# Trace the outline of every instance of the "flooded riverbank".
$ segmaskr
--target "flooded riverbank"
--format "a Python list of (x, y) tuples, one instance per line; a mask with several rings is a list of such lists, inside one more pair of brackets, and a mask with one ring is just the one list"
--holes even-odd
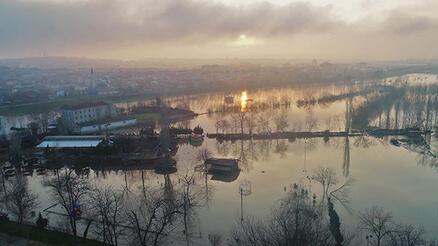
[[(389, 80), (377, 84), (361, 83), (357, 85), (248, 90), (244, 99), (242, 91), (193, 95), (184, 97), (168, 98), (164, 100), (169, 106), (191, 109), (200, 115), (193, 119), (172, 124), (176, 127), (189, 127), (202, 126), (205, 132), (210, 134), (265, 135), (275, 132), (322, 132), (327, 131), (354, 132), (368, 127), (372, 129), (387, 129), (416, 128), (428, 132), (419, 138), (365, 134), (332, 137), (271, 139), (237, 138), (232, 141), (220, 141), (208, 138), (198, 144), (192, 144), (188, 141), (180, 142), (175, 157), (177, 171), (172, 173), (160, 173), (138, 166), (134, 168), (98, 163), (102, 168), (85, 169), (72, 167), (75, 172), (85, 176), (89, 182), (100, 187), (110, 185), (118, 190), (127, 191), (130, 196), (141, 193), (144, 187), (156, 189), (163, 194), (178, 196), (186, 174), (193, 171), (193, 186), (201, 200), (190, 222), (190, 242), (205, 244), (211, 234), (222, 234), (224, 239), (229, 238), (232, 228), (240, 223), (241, 218), (268, 219), (272, 210), (293, 188), (293, 183), (303, 187), (319, 201), (323, 195), (323, 186), (312, 178), (318, 168), (323, 167), (333, 170), (340, 184), (352, 179), (348, 194), (342, 202), (334, 200), (334, 206), (340, 218), (341, 226), (345, 233), (355, 234), (357, 244), (366, 242), (358, 229), (360, 212), (373, 206), (379, 206), (392, 213), (397, 222), (424, 227), (427, 239), (438, 235), (437, 213), (438, 199), (431, 195), (438, 184), (437, 173), (438, 162), (436, 158), (438, 143), (435, 132), (438, 108), (437, 88), (435, 84), (408, 86), (404, 80), (388, 86)], [(202, 171), (199, 156), (205, 149), (214, 157), (239, 159), (240, 172), (234, 181), (216, 180)], [(53, 199), (43, 181), (55, 177), (57, 172), (49, 171), (44, 175), (34, 175), (27, 178), (29, 186), (39, 197), (41, 210), (53, 205)], [(250, 184), (250, 193), (241, 197), (241, 184)], [(184, 237), (180, 228), (172, 232), (176, 238)], [(57, 221), (56, 216), (49, 213), (50, 221)], [(138, 101), (118, 105), (128, 107)], [(169, 239), (176, 244), (178, 239)]]

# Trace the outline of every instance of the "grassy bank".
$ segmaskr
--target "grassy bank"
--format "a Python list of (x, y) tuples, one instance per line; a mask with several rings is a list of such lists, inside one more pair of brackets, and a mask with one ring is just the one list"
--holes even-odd
[(138, 113), (130, 115), (130, 117), (137, 119), (139, 121), (160, 121), (161, 119), (161, 114), (159, 113)]
[(77, 245), (94, 246), (100, 246), (105, 244), (98, 241), (89, 239), (85, 240), (79, 238), (75, 238), (71, 235), (66, 233), (61, 232), (42, 229), (33, 226), (27, 225), (21, 225), (17, 223), (12, 221), (8, 221), (0, 220), (0, 232), (18, 237), (29, 239), (34, 241), (38, 241), (50, 245), (73, 246)]

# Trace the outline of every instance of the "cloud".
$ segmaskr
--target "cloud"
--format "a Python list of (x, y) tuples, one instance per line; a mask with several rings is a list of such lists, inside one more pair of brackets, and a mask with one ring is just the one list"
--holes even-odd
[[(118, 50), (115, 54), (123, 53), (123, 47), (136, 47), (136, 51), (143, 47), (150, 50), (166, 50), (166, 47), (178, 47), (178, 51), (187, 46), (201, 46), (207, 51), (210, 43), (217, 48), (218, 43), (224, 43), (224, 48), (244, 34), (257, 40), (263, 40), (263, 45), (258, 45), (257, 49), (267, 48), (275, 50), (271, 44), (283, 44), (277, 49), (286, 48), (288, 42), (294, 43), (295, 47), (308, 47), (308, 42), (313, 43), (314, 47), (308, 48), (308, 54), (328, 54), (327, 48), (335, 52), (342, 51), (342, 47), (334, 47), (337, 42), (349, 47), (356, 47), (356, 42), (366, 39), (385, 47), (393, 40), (397, 43), (400, 35), (409, 35), (415, 33), (434, 35), (438, 22), (433, 16), (437, 13), (438, 6), (420, 5), (415, 13), (408, 7), (399, 8), (363, 18), (354, 22), (348, 22), (336, 15), (333, 6), (314, 5), (304, 2), (293, 2), (279, 6), (265, 1), (241, 6), (232, 6), (210, 1), (190, 0), (65, 0), (0, 0), (0, 56), (20, 56), (30, 54), (38, 54), (43, 51), (53, 54), (76, 54), (93, 56), (92, 49), (97, 47)], [(362, 49), (373, 49), (364, 43)], [(260, 52), (269, 56), (269, 50)], [(399, 46), (408, 45), (405, 40)], [(429, 43), (423, 49), (430, 48)]]
[(415, 34), (419, 32), (432, 31), (438, 27), (438, 22), (436, 19), (426, 16), (419, 15), (415, 16), (410, 15), (399, 11), (391, 12), (387, 19), (383, 22), (383, 26), (385, 30), (398, 34), (403, 35), (410, 35)]
[(21, 42), (38, 44), (40, 42), (52, 41), (59, 42), (82, 42), (131, 39), (138, 40), (155, 40), (181, 38), (192, 36), (221, 37), (245, 33), (249, 33), (257, 36), (290, 34), (307, 31), (322, 31), (330, 26), (333, 21), (330, 16), (330, 8), (317, 8), (305, 3), (294, 3), (281, 7), (268, 3), (262, 3), (254, 4), (245, 8), (232, 7), (220, 4), (187, 0), (166, 0), (156, 1), (152, 0), (138, 1), (103, 0), (71, 2), (36, 2), (5, 0), (0, 3), (0, 29), (5, 34), (0, 38), (2, 46)]

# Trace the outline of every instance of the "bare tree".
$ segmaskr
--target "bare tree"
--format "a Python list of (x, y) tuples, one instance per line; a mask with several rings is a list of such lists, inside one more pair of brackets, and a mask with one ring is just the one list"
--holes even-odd
[[(77, 222), (79, 218), (74, 209), (83, 201), (87, 198), (91, 190), (87, 179), (83, 177), (76, 175), (73, 170), (66, 170), (62, 174), (58, 174), (57, 176), (52, 178), (48, 180), (44, 180), (43, 184), (51, 189), (53, 200), (58, 203), (62, 207), (68, 218), (69, 224), (71, 228), (72, 232), (75, 237), (77, 236)], [(91, 223), (89, 223), (84, 233), (85, 237)]]
[(214, 246), (218, 246), (222, 245), (223, 241), (222, 235), (221, 235), (217, 233), (211, 233), (213, 234), (209, 234), (208, 237), (209, 240), (211, 245)]
[(195, 234), (191, 230), (193, 219), (196, 214), (196, 209), (202, 206), (205, 203), (203, 202), (208, 194), (208, 185), (205, 190), (196, 182), (196, 173), (194, 168), (189, 168), (183, 175), (179, 175), (179, 178), (181, 186), (180, 188), (181, 190), (180, 194), (181, 198), (184, 233), (187, 244), (189, 244), (189, 239)]
[(282, 110), (274, 119), (276, 130), (278, 132), (282, 132), (286, 130), (289, 126), (287, 115), (286, 111)]
[(37, 195), (29, 191), (27, 182), (25, 178), (20, 176), (18, 176), (11, 181), (7, 182), (5, 191), (4, 195), (2, 199), (4, 201), (6, 209), (11, 213), (17, 218), (17, 222), (21, 224), (27, 219), (31, 211), (36, 208), (37, 204)]
[(334, 241), (330, 232), (328, 223), (321, 207), (315, 206), (310, 197), (307, 190), (295, 184), (293, 188), (281, 201), (279, 207), (273, 210), (273, 213), (267, 222), (256, 221), (250, 218), (245, 220), (234, 229), (232, 235), (231, 245), (265, 246), (276, 245), (334, 245)]
[(268, 113), (264, 113), (259, 115), (257, 122), (258, 131), (261, 132), (266, 133), (270, 133), (271, 131), (270, 123), (269, 118), (270, 120), (270, 115)]
[(306, 130), (310, 132), (315, 129), (318, 125), (318, 121), (317, 119), (312, 112), (309, 112), (308, 116), (306, 117), (305, 124)]
[(347, 207), (348, 202), (349, 204), (349, 199), (350, 187), (354, 184), (355, 180), (356, 179), (349, 177), (351, 178), (346, 179), (342, 184), (333, 189), (329, 191), (329, 196), (335, 200), (337, 200), (342, 206), (348, 210), (349, 210), (349, 207)]
[(150, 245), (159, 245), (166, 237), (176, 227), (176, 223), (172, 223), (176, 220), (176, 215), (181, 214), (182, 204), (178, 201), (170, 201), (156, 191), (158, 190), (148, 189), (136, 198), (130, 200), (131, 207), (127, 213), (128, 222), (132, 228), (133, 236), (136, 243), (143, 246)]
[(125, 215), (124, 206), (124, 193), (117, 191), (110, 187), (105, 187), (100, 189), (98, 188), (94, 189), (91, 195), (91, 199), (93, 203), (91, 208), (93, 211), (94, 216), (98, 222), (97, 225), (98, 235), (102, 235), (104, 244), (112, 245), (118, 245), (120, 238), (123, 234), (125, 230), (124, 223), (126, 221), (124, 215)]
[(410, 225), (398, 225), (394, 231), (390, 235), (391, 239), (390, 244), (396, 246), (417, 246), (426, 245), (426, 240), (423, 239), (424, 232), (424, 228), (420, 227), (421, 228), (415, 228), (414, 226)]
[(32, 122), (28, 124), (28, 128), (30, 131), (32, 135), (37, 135), (40, 129), (40, 125), (36, 122)]
[(336, 173), (334, 169), (332, 168), (320, 167), (312, 171), (313, 172), (312, 179), (321, 184), (323, 188), (323, 201), (328, 195), (330, 188), (338, 184), (338, 178), (336, 177)]
[(252, 112), (248, 112), (248, 114), (245, 120), (246, 128), (247, 126), (248, 132), (251, 136), (252, 135), (255, 127), (256, 127), (256, 118), (254, 113)]
[(226, 119), (225, 119), (223, 115), (218, 115), (215, 119), (216, 134), (220, 133), (224, 134), (225, 132), (231, 128), (230, 122)]
[(205, 148), (203, 148), (199, 150), (196, 157), (196, 160), (202, 163), (203, 165), (204, 163), (207, 159), (211, 158), (212, 154), (212, 153), (209, 149)]
[(390, 212), (385, 212), (381, 207), (374, 206), (369, 209), (367, 209), (359, 215), (360, 224), (362, 229), (366, 232), (372, 234), (375, 241), (375, 245), (380, 246), (384, 239), (388, 238), (393, 231), (394, 231), (393, 226), (393, 218)]
[[(244, 134), (245, 124), (245, 123), (247, 120), (247, 112), (245, 111), (241, 111), (237, 113), (232, 115), (232, 118), (236, 127), (236, 131), (237, 131), (237, 127), (239, 130), (239, 132), (237, 133)], [(237, 126), (238, 124), (238, 127)]]

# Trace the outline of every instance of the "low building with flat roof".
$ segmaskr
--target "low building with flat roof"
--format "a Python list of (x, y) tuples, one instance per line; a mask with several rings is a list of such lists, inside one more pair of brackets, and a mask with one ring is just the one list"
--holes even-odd
[(94, 148), (96, 147), (103, 142), (106, 138), (105, 136), (48, 136), (43, 139), (41, 143), (37, 145), (37, 148)]
[(137, 121), (138, 120), (130, 118), (122, 117), (117, 117), (119, 118), (115, 118), (107, 119), (102, 121), (98, 121), (80, 124), (79, 123), (77, 132), (81, 134), (90, 134), (94, 133), (107, 131), (125, 127), (133, 126), (136, 125)]

